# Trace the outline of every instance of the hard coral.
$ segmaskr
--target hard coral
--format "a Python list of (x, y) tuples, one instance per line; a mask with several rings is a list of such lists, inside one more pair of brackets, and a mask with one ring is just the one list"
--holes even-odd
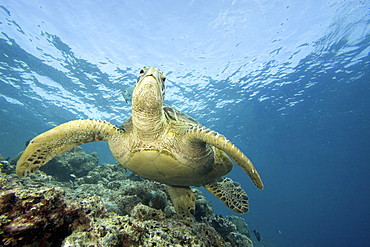
[(109, 218), (96, 218), (92, 223), (92, 230), (88, 232), (76, 231), (71, 235), (67, 237), (63, 243), (62, 247), (96, 246), (112, 247), (121, 246), (208, 246), (229, 246), (212, 227), (204, 223), (192, 223), (170, 219), (157, 220), (151, 219), (146, 220), (133, 218), (128, 216), (119, 216), (111, 213)]
[[(196, 196), (195, 218), (199, 222), (191, 222), (177, 219), (175, 212), (165, 186), (133, 175), (126, 176), (126, 171), (124, 167), (118, 164), (93, 165), (92, 170), (81, 176), (71, 176), (67, 171), (68, 182), (55, 181), (53, 177), (41, 172), (34, 173), (24, 178), (19, 178), (13, 174), (0, 174), (4, 179), (4, 185), (0, 190), (0, 234), (3, 245), (12, 246), (62, 246), (66, 247), (91, 246), (113, 247), (126, 246), (253, 246), (251, 241), (246, 236), (249, 232), (246, 225), (240, 217), (216, 217), (211, 206), (199, 190), (193, 189)], [(75, 153), (70, 153), (65, 160), (72, 158), (80, 151), (75, 149)], [(63, 191), (56, 187), (63, 186)], [(49, 174), (56, 174), (55, 170)], [(78, 161), (84, 162), (84, 158)], [(24, 185), (27, 189), (20, 187)]]
[(98, 164), (98, 157), (96, 152), (90, 153), (92, 154), (87, 154), (83, 151), (81, 147), (77, 147), (61, 155), (55, 157), (46, 164), (39, 169), (55, 177), (57, 180), (67, 182), (71, 179), (70, 174), (73, 174), (78, 177), (84, 176), (91, 170), (95, 168)]
[(245, 222), (243, 218), (236, 216), (226, 216), (226, 220), (227, 219), (233, 223), (234, 223), (239, 233), (246, 235), (249, 239), (251, 235), (251, 234), (247, 224)]
[(211, 224), (220, 235), (229, 243), (233, 246), (248, 247), (253, 247), (253, 242), (248, 238), (247, 234), (249, 234), (248, 226), (247, 226), (242, 218), (235, 216), (229, 216), (225, 218), (221, 216), (217, 216), (211, 220)]
[(27, 188), (29, 189), (17, 188), (0, 191), (0, 233), (1, 231), (0, 240), (4, 245), (13, 246), (23, 246), (33, 244), (35, 247), (37, 243), (44, 246), (59, 245), (65, 237), (70, 234), (73, 230), (70, 225), (75, 221), (83, 219), (85, 217), (83, 212), (79, 211), (80, 208), (78, 204), (68, 203), (68, 199), (64, 198), (64, 193), (61, 189), (41, 187), (42, 188)]
[(152, 219), (157, 220), (161, 220), (165, 219), (165, 217), (164, 213), (160, 210), (152, 208), (141, 203), (138, 203), (133, 209), (130, 214), (131, 214), (132, 217), (143, 220), (147, 220)]
[(115, 182), (115, 184), (110, 184), (114, 189), (118, 189), (121, 185), (122, 181), (126, 179), (126, 169), (121, 165), (117, 163), (116, 164), (112, 164), (104, 163), (105, 164), (95, 166), (91, 171), (89, 171), (87, 175), (79, 176), (75, 176), (78, 177), (75, 181), (77, 185), (86, 184), (96, 184), (100, 182), (101, 182), (107, 185), (110, 183)]

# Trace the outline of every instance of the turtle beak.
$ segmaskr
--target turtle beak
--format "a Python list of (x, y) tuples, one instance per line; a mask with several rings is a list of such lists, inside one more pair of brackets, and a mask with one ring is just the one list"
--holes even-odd
[(133, 110), (141, 111), (142, 112), (146, 110), (153, 111), (153, 108), (157, 108), (162, 111), (162, 107), (164, 98), (165, 87), (164, 82), (166, 77), (161, 71), (154, 67), (143, 67), (141, 70), (136, 84), (132, 96), (132, 102)]
[(164, 95), (165, 87), (164, 83), (166, 78), (165, 74), (158, 69), (154, 67), (143, 67), (140, 72), (136, 85), (138, 85), (146, 78), (150, 76), (154, 78), (158, 84), (162, 93), (162, 95)]

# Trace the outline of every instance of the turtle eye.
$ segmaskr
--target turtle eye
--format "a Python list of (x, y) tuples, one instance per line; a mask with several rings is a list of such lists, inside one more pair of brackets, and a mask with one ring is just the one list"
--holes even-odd
[(142, 74), (144, 74), (146, 70), (147, 71), (148, 70), (146, 66), (145, 66), (143, 67), (142, 67), (139, 73)]

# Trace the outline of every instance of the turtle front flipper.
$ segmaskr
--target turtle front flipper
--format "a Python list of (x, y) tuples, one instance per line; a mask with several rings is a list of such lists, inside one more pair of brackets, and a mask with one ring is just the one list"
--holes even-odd
[(228, 207), (235, 212), (239, 214), (243, 214), (249, 212), (248, 201), (248, 197), (245, 191), (241, 188), (240, 184), (236, 183), (231, 178), (224, 177), (219, 180), (203, 186), (207, 189), (207, 190), (217, 197)]
[(193, 221), (195, 220), (194, 216), (195, 210), (195, 202), (196, 198), (194, 194), (190, 188), (186, 186), (182, 187), (166, 185), (167, 186), (167, 190), (170, 196), (172, 202), (178, 215), (183, 219), (189, 219)]
[(224, 136), (214, 131), (203, 126), (196, 125), (191, 127), (187, 130), (186, 135), (190, 138), (194, 140), (201, 140), (222, 150), (233, 159), (236, 164), (242, 167), (242, 168), (248, 175), (251, 179), (254, 184), (260, 189), (264, 188), (262, 181), (256, 169), (253, 164), (234, 144)]
[(114, 125), (104, 120), (81, 119), (68, 122), (60, 125), (35, 137), (29, 144), (21, 156), (17, 163), (16, 172), (17, 175), (22, 177), (29, 173), (31, 173), (35, 171), (54, 157), (67, 151), (79, 145), (86, 143), (107, 140), (115, 136), (120, 130)]

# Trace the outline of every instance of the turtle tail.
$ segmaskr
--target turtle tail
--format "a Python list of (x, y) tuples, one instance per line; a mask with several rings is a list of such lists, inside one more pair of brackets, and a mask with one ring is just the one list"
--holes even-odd
[(196, 140), (200, 140), (205, 142), (222, 150), (233, 159), (235, 163), (241, 167), (248, 175), (254, 184), (260, 189), (264, 188), (261, 178), (253, 164), (233, 143), (224, 136), (210, 129), (203, 126), (196, 125), (191, 127), (187, 130), (187, 134), (191, 139)]
[(120, 131), (116, 126), (109, 122), (104, 120), (82, 119), (68, 122), (60, 125), (35, 137), (29, 144), (21, 156), (17, 163), (16, 174), (21, 177), (25, 176), (27, 174), (35, 171), (54, 157), (63, 153), (77, 146), (85, 143), (108, 140), (113, 137), (116, 133)]

